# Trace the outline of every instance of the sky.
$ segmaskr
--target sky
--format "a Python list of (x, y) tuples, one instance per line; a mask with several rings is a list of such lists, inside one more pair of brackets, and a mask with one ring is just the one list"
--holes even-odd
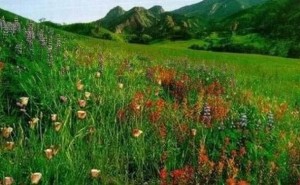
[(146, 8), (150, 8), (155, 5), (161, 5), (166, 11), (174, 10), (183, 6), (192, 4), (202, 1), (200, 0), (117, 0), (53, 0), (0, 0), (0, 8), (4, 9), (33, 20), (37, 21), (42, 18), (58, 23), (64, 23), (87, 22), (94, 21), (104, 17), (110, 9), (118, 5), (122, 7), (127, 10), (135, 6), (142, 6)]

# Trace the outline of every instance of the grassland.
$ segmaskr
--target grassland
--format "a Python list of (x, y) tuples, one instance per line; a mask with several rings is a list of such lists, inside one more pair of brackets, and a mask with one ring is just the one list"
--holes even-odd
[[(58, 31), (62, 36), (46, 28), (39, 28), (35, 25), (27, 25), (16, 33), (1, 33), (1, 67), (0, 115), (0, 174), (3, 184), (13, 179), (16, 184), (143, 184), (239, 184), (296, 184), (300, 178), (299, 102), (299, 60), (255, 55), (195, 51), (184, 48), (185, 43), (167, 43), (148, 46), (130, 44), (99, 40)], [(32, 38), (28, 32), (41, 33), (39, 37)], [(22, 52), (15, 47), (22, 42)], [(44, 37), (51, 38), (44, 46)]]
[(299, 82), (300, 78), (299, 67), (300, 63), (300, 59), (293, 59), (260, 55), (255, 55), (231, 53), (200, 51), (195, 51), (188, 49), (188, 46), (196, 43), (198, 44), (202, 42), (197, 40), (185, 41), (176, 41), (174, 42), (168, 41), (148, 46), (131, 44), (119, 43), (89, 38), (82, 39), (78, 39), (77, 43), (82, 47), (92, 49), (99, 48), (103, 48), (103, 50), (108, 50), (112, 53), (117, 53), (124, 56), (139, 56), (148, 60), (155, 61), (159, 63), (171, 63), (171, 65), (176, 65), (176, 63), (188, 62), (191, 65), (205, 64), (209, 66), (217, 68), (220, 70), (230, 71), (236, 78), (238, 82), (244, 88), (251, 90), (259, 95), (271, 98), (277, 98), (281, 100), (285, 100), (293, 104), (299, 104), (300, 90)]

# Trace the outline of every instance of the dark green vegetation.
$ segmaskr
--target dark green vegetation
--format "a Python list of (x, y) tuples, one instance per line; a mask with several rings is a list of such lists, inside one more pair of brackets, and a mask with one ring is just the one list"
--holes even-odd
[(295, 0), (275, 0), (265, 1), (231, 0), (222, 1), (218, 0), (205, 0), (200, 3), (188, 6), (172, 12), (165, 12), (162, 7), (156, 6), (150, 9), (146, 9), (141, 7), (136, 7), (126, 11), (119, 7), (112, 9), (104, 18), (94, 22), (85, 24), (59, 25), (47, 22), (45, 24), (71, 32), (93, 37), (124, 42), (147, 44), (160, 42), (163, 40), (185, 40), (196, 39), (204, 41), (203, 44), (189, 46), (189, 48), (198, 50), (223, 51), (241, 53), (254, 53), (278, 56), (298, 58), (300, 54), (299, 37), (299, 28), (298, 24), (300, 20), (299, 12), (300, 6), (299, 1)]
[[(17, 16), (0, 10), (0, 15), (10, 16), (10, 22), (6, 18), (1, 20), (0, 39), (0, 181), (3, 185), (14, 178), (15, 184), (27, 184), (34, 183), (34, 178), (41, 174), (40, 184), (145, 184), (177, 185), (182, 184), (222, 184), (235, 185), (258, 184), (298, 184), (300, 177), (300, 141), (299, 134), (300, 112), (299, 60), (257, 55), (222, 53), (189, 50), (187, 47), (194, 44), (203, 45), (206, 41), (195, 40), (175, 42), (167, 41), (154, 44), (149, 46), (108, 41), (82, 36), (47, 27), (41, 24), (31, 23), (27, 20), (15, 19)], [(235, 36), (235, 42), (252, 38)], [(210, 34), (211, 38), (218, 40), (217, 34)], [(256, 44), (264, 42), (263, 37)], [(30, 100), (26, 104), (26, 97)]]
[(223, 19), (223, 18), (239, 12), (240, 11), (265, 2), (268, 0), (221, 0), (223, 1), (217, 0), (205, 0), (195, 4), (180, 8), (180, 9), (173, 11), (174, 13), (183, 15), (192, 16), (199, 16), (204, 17), (208, 19)]

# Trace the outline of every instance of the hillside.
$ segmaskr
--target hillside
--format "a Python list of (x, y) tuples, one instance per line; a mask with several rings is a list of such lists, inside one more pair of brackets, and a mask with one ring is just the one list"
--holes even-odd
[(226, 28), (232, 28), (234, 24), (236, 34), (257, 33), (267, 38), (274, 40), (281, 40), (287, 43), (282, 42), (282, 44), (286, 44), (286, 47), (290, 47), (288, 55), (292, 57), (299, 57), (300, 45), (299, 46), (300, 34), (300, 28), (299, 24), (300, 20), (300, 1), (296, 0), (275, 0), (266, 3), (257, 7), (252, 8), (241, 12), (227, 18), (221, 23), (219, 29)]
[(179, 9), (173, 11), (173, 13), (189, 16), (199, 16), (210, 19), (221, 19), (231, 15), (240, 11), (251, 7), (265, 2), (268, 0), (204, 0), (200, 2), (195, 4), (183, 7)]
[(28, 22), (33, 22), (33, 21), (23, 17), (15, 14), (11, 12), (4, 10), (0, 8), (0, 18), (4, 19), (3, 18), (4, 16), (5, 20), (10, 21), (11, 21), (11, 22), (15, 20), (15, 18), (18, 18), (18, 20), (22, 26), (23, 25), (26, 24)]

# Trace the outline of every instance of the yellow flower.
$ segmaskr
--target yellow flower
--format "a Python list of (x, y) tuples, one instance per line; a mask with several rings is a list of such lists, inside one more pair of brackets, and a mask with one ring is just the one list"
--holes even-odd
[(76, 84), (77, 90), (82, 91), (84, 87), (84, 85), (83, 85), (81, 80), (79, 80)]
[(5, 149), (10, 151), (13, 150), (15, 144), (13, 143), (15, 142), (9, 141), (7, 143), (6, 141), (5, 148)]
[(90, 173), (91, 173), (91, 177), (93, 178), (97, 178), (100, 177), (100, 173), (101, 171), (97, 169), (92, 169)]
[(140, 135), (144, 132), (141, 130), (137, 129), (133, 129), (132, 134), (132, 136), (136, 138), (140, 137)]
[(62, 124), (61, 122), (54, 122), (53, 125), (54, 129), (56, 132), (60, 131)]
[(100, 78), (101, 77), (101, 73), (100, 72), (96, 72), (96, 78)]
[(3, 127), (5, 128), (1, 128), (1, 132), (3, 137), (5, 138), (9, 138), (10, 137), (13, 130), (13, 128), (11, 127)]
[(52, 145), (51, 147), (45, 150), (44, 150), (46, 157), (46, 158), (50, 160), (51, 159), (58, 153), (58, 149), (54, 146)]
[(44, 150), (44, 151), (47, 159), (52, 159), (53, 157), (53, 153), (52, 149), (48, 149)]
[(36, 128), (35, 127), (37, 124), (39, 120), (39, 118), (33, 118), (28, 122), (30, 126), (30, 128), (34, 129), (32, 128)]
[(159, 80), (157, 80), (157, 84), (160, 85), (162, 84), (162, 82), (159, 78)]
[(123, 83), (118, 83), (118, 87), (121, 89), (123, 89), (124, 85)]
[(24, 105), (24, 107), (28, 105), (29, 99), (29, 97), (21, 97), (19, 98), (19, 102), (23, 107)]
[(42, 174), (40, 172), (36, 172), (32, 174), (31, 175), (31, 183), (34, 184), (38, 184), (40, 181), (42, 177)]
[(85, 98), (88, 99), (90, 98), (91, 94), (90, 92), (85, 92)]
[(87, 115), (86, 111), (77, 111), (77, 117), (80, 119), (85, 119)]
[(84, 100), (78, 100), (78, 103), (81, 108), (84, 108), (86, 105), (86, 101)]
[(51, 120), (52, 122), (56, 122), (58, 118), (58, 115), (56, 114), (51, 114)]
[[(3, 185), (12, 185), (14, 183), (14, 179), (11, 177), (5, 177), (3, 180)], [(1, 181), (0, 183), (1, 185)]]
[(194, 136), (192, 137), (196, 136), (197, 132), (197, 130), (195, 129), (191, 129), (191, 136)]

